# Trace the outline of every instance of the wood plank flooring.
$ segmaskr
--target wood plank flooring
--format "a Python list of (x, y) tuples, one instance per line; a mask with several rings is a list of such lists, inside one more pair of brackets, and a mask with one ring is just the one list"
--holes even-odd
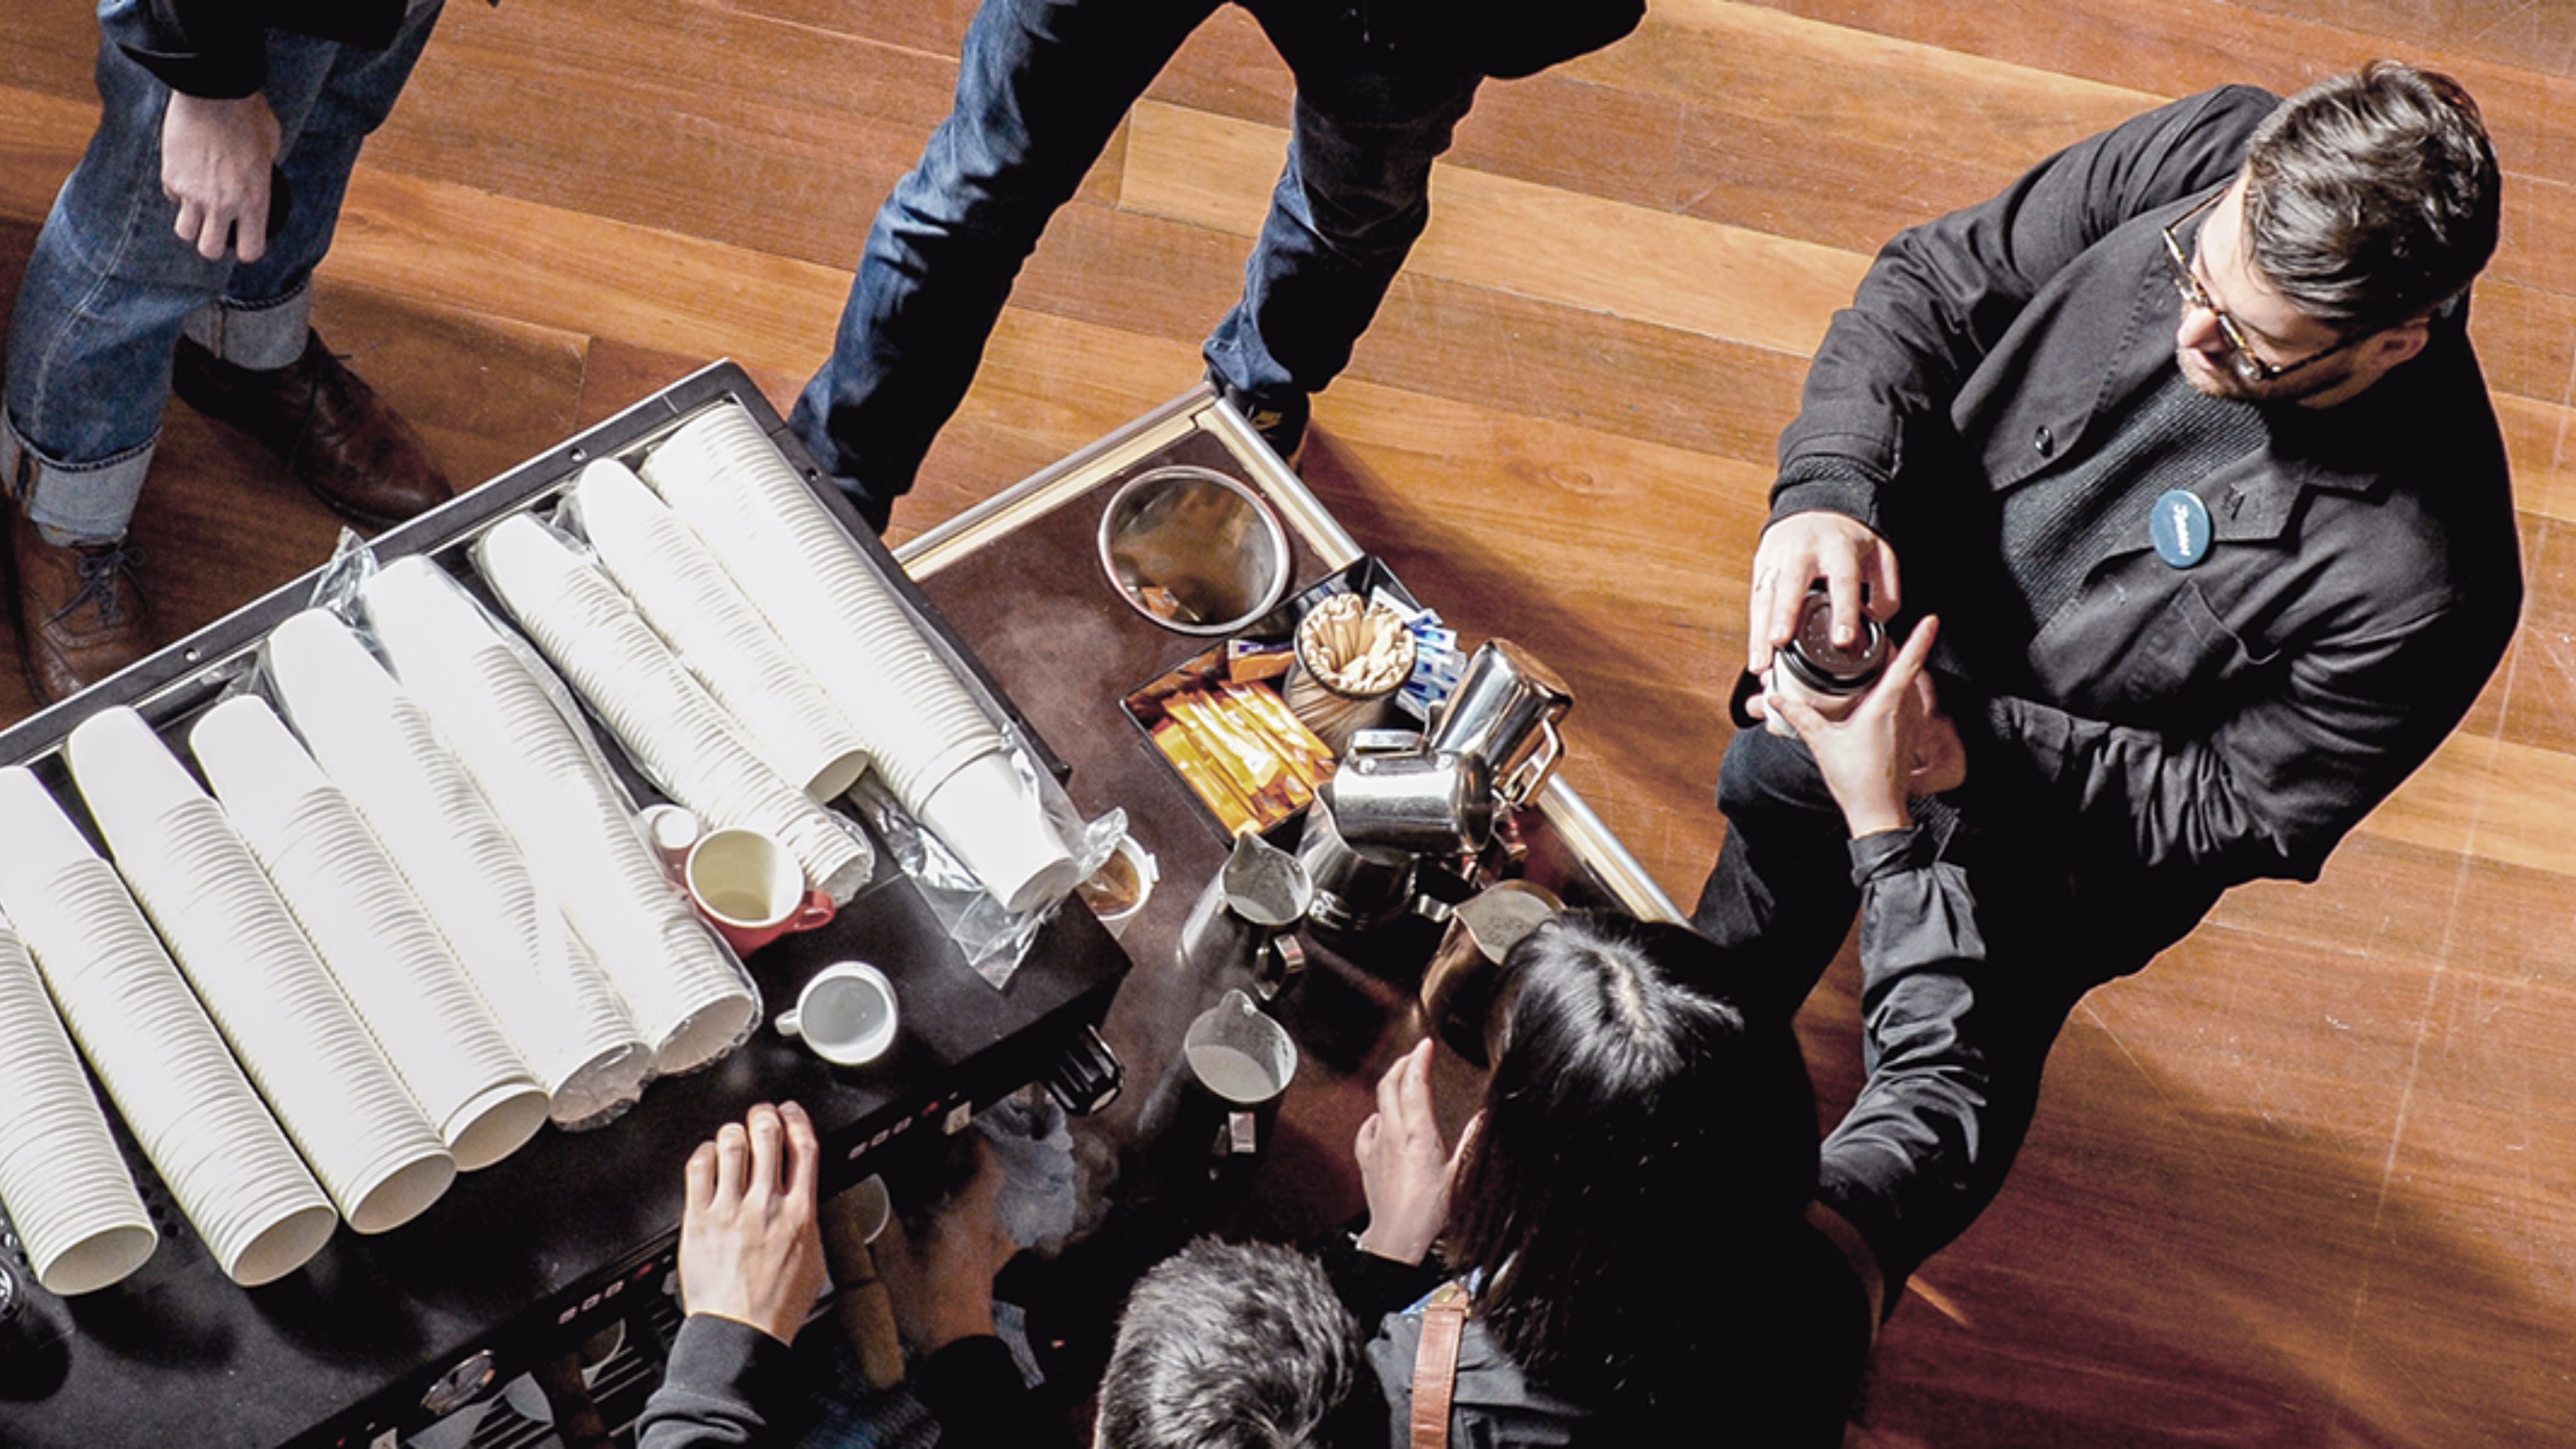
[[(1545, 76), (1487, 87), (1435, 182), (1435, 223), (1342, 381), (1319, 400), (1307, 477), (1421, 595), (1555, 663), (1576, 688), (1568, 775), (1672, 894), (1690, 898), (1722, 832), (1710, 799), (1771, 452), (1823, 323), (1889, 232), (1990, 193), (2037, 156), (2165, 98), (2236, 80), (2286, 91), (2380, 53), (2449, 68), (2482, 98), (2509, 175), (2506, 245), (2480, 289), (2475, 327), (2514, 455), (2531, 597), (2514, 651), (2461, 732), (2342, 848), (2316, 886), (2249, 886), (2149, 972), (2096, 993), (2065, 1032), (2020, 1169), (1987, 1219), (1932, 1265), (1883, 1338), (1863, 1445), (2485, 1445), (2576, 1441), (2576, 539), (2576, 8), (2460, 0), (1659, 0), (1638, 36)], [(323, 332), (420, 425), (460, 482), (478, 481), (719, 355), (740, 359), (782, 407), (824, 353), (868, 219), (944, 112), (970, 0), (516, 0), (452, 6), (403, 106), (371, 147), (319, 288)], [(905, 536), (1007, 485), (1194, 383), (1199, 338), (1229, 304), (1285, 139), (1289, 80), (1248, 16), (1227, 10), (1200, 31), (1156, 84), (1027, 268), (974, 390), (894, 525)], [(137, 528), (165, 629), (189, 630), (321, 560), (336, 525), (242, 439), (175, 406)], [(29, 0), (0, 12), (0, 291), (10, 292), (46, 206), (94, 123), (89, 7)], [(1856, 1087), (1852, 975), (1845, 962), (1802, 1021), (1829, 1108)], [(0, 670), (0, 719), (28, 710), (16, 669)]]

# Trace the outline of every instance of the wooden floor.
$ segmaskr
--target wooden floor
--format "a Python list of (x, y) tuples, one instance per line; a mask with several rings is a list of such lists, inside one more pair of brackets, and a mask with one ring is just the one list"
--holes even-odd
[[(1824, 323), (1889, 232), (1990, 192), (2038, 155), (2165, 98), (2240, 79), (2284, 90), (2383, 53), (2449, 68), (2483, 99), (2510, 179), (2505, 246), (2481, 288), (2475, 326), (2515, 457), (2531, 596), (2518, 644), (2461, 733), (2339, 852), (2319, 885), (2248, 887), (2149, 973), (2095, 994), (2066, 1033), (2019, 1173), (1982, 1225), (1929, 1267), (1882, 1342), (1868, 1445), (2493, 1445), (2576, 1443), (2576, 525), (2576, 6), (2487, 0), (1660, 0), (1641, 34), (1548, 76), (1488, 87), (1436, 182), (1436, 221), (1344, 378), (1319, 401), (1308, 477), (1420, 594), (1552, 661), (1574, 684), (1571, 778), (1676, 898), (1690, 898), (1721, 834), (1710, 798), (1772, 447)], [(456, 0), (399, 114), (369, 152), (320, 287), (322, 330), (419, 424), (460, 481), (480, 480), (718, 355), (740, 359), (782, 406), (824, 353), (867, 219), (944, 111), (969, 0), (516, 0), (498, 9)], [(1209, 23), (1150, 93), (1028, 269), (974, 391), (895, 525), (916, 532), (1193, 384), (1200, 336), (1229, 303), (1283, 147), (1288, 79), (1243, 14)], [(138, 528), (167, 627), (191, 628), (322, 559), (331, 521), (239, 441), (176, 407)], [(94, 120), (88, 6), (15, 0), (0, 15), (0, 287), (6, 287)], [(1846, 964), (1808, 1010), (1809, 1053), (1831, 1102), (1854, 1089), (1853, 983)], [(12, 668), (0, 671), (0, 718), (26, 709)]]

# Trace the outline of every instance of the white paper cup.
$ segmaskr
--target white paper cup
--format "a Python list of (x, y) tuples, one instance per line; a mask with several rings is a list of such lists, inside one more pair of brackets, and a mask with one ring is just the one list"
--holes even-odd
[(711, 693), (750, 732), (784, 775), (818, 799), (833, 799), (851, 788), (869, 763), (861, 738), (804, 664), (793, 655), (695, 532), (620, 461), (605, 459), (588, 464), (575, 487), (583, 527), (608, 572)]
[(134, 710), (119, 707), (94, 714), (71, 733), (67, 748), (73, 771), (126, 880), (247, 1075), (346, 1220), (361, 1234), (387, 1231), (426, 1209), (453, 1179), (457, 1168), (445, 1144), (350, 1005), (232, 824)]
[(842, 709), (897, 798), (913, 809), (965, 761), (1001, 747), (1001, 733), (920, 630), (873, 560), (866, 558), (743, 408), (710, 407), (662, 441), (643, 465), (642, 474), (696, 530), (769, 624)]
[(803, 1042), (812, 1052), (835, 1065), (856, 1066), (875, 1060), (892, 1045), (898, 1024), (897, 1000), (890, 982), (875, 966), (860, 962), (839, 962), (820, 970), (800, 991), (796, 1006), (780, 1014), (775, 1023), (780, 1034)]
[(590, 952), (538, 888), (522, 852), (416, 700), (376, 662), (336, 617), (310, 609), (273, 630), (267, 645), (269, 664), (289, 716), (317, 761), (367, 821), (498, 1019), (505, 1034), (551, 1098), (549, 1116), (566, 1127), (598, 1125), (635, 1103), (651, 1065), (651, 1052)]
[(9, 1116), (0, 1122), (0, 1188), (38, 1281), (56, 1294), (73, 1295), (108, 1287), (143, 1266), (159, 1240), (32, 961), (12, 927), (0, 919), (0, 1100), (10, 1101)]
[(1160, 875), (1155, 856), (1131, 835), (1124, 835), (1103, 867), (1079, 885), (1077, 891), (1115, 938), (1143, 909)]
[(932, 791), (920, 812), (921, 822), (939, 836), (1004, 908), (1016, 913), (1032, 910), (1070, 890), (1079, 880), (1079, 866), (1046, 817), (1036, 792), (1023, 780), (1007, 752), (978, 756)]
[(360, 1018), (457, 1158), (460, 1171), (486, 1166), (518, 1148), (543, 1125), (548, 1100), (379, 840), (261, 698), (240, 695), (208, 710), (191, 729), (190, 746), (237, 827)]

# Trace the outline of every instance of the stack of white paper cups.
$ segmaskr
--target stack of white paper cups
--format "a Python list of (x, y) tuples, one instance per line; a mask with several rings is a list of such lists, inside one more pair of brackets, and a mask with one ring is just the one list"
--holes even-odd
[(771, 626), (808, 665), (866, 740), (871, 759), (898, 800), (952, 849), (997, 900), (1019, 912), (1060, 896), (1075, 883), (1079, 867), (1045, 816), (1034, 786), (1010, 765), (1002, 733), (915, 624), (892, 589), (743, 410), (730, 404), (709, 408), (656, 447), (641, 472), (707, 543)]
[(594, 958), (535, 879), (517, 845), (421, 709), (334, 615), (312, 609), (286, 620), (267, 641), (268, 666), (283, 708), (317, 763), (346, 796), (386, 850), (550, 1100), (550, 1117), (565, 1126), (597, 1125), (636, 1103), (651, 1067), (651, 1052)]
[(869, 879), (875, 858), (866, 840), (777, 773), (738, 730), (733, 718), (695, 681), (602, 569), (578, 557), (559, 535), (524, 513), (503, 520), (475, 545), (476, 566), (521, 627), (597, 712), (649, 775), (706, 822), (761, 830), (787, 845), (809, 883), (845, 905)]
[(220, 806), (203, 793), (140, 715), (122, 707), (100, 712), (73, 729), (66, 748), (72, 771), (124, 878), (252, 1080), (349, 1225), (363, 1234), (387, 1231), (428, 1209), (455, 1179), (455, 1160), (332, 979)]
[(244, 1286), (270, 1282), (307, 1262), (327, 1241), (336, 1223), (333, 1207), (289, 1143), (112, 868), (90, 849), (43, 786), (22, 766), (0, 770), (0, 902), (20, 929), (73, 1036), (140, 1146), (220, 1267)]
[(366, 612), (397, 674), (429, 713), (513, 835), (540, 882), (547, 882), (627, 1006), (663, 1073), (685, 1072), (718, 1059), (746, 1036), (758, 1010), (757, 992), (674, 887), (635, 830), (630, 812), (569, 719), (455, 582), (425, 559), (407, 558), (387, 566), (365, 588)]
[(88, 1293), (121, 1280), (148, 1260), (159, 1239), (35, 966), (12, 923), (0, 915), (0, 1103), (0, 1194), (38, 1281), (57, 1294)]
[(650, 492), (624, 463), (605, 458), (586, 465), (574, 490), (582, 527), (605, 568), (650, 625), (708, 691), (743, 727), (777, 771), (818, 799), (829, 800), (848, 791), (868, 764), (863, 742), (846, 715), (773, 630), (690, 526)]
[(263, 700), (243, 695), (214, 706), (192, 727), (188, 741), (215, 793), (328, 970), (464, 1171), (487, 1166), (518, 1150), (546, 1121), (549, 1101), (377, 838)]

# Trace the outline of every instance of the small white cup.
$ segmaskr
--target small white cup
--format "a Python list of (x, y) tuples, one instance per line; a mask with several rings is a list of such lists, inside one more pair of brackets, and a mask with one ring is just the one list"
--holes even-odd
[(1110, 859), (1093, 876), (1075, 888), (1114, 937), (1120, 936), (1128, 922), (1142, 911), (1160, 875), (1155, 856), (1131, 835), (1122, 836)]
[(695, 813), (677, 804), (656, 804), (643, 809), (638, 818), (648, 845), (669, 874), (675, 879), (682, 878), (688, 855), (705, 831)]
[(808, 981), (799, 994), (796, 1005), (778, 1016), (775, 1025), (782, 1036), (802, 1040), (810, 1050), (835, 1065), (854, 1066), (873, 1061), (887, 1050), (894, 1040), (898, 1021), (896, 997), (890, 982), (875, 966), (859, 962), (839, 962), (825, 968)]

